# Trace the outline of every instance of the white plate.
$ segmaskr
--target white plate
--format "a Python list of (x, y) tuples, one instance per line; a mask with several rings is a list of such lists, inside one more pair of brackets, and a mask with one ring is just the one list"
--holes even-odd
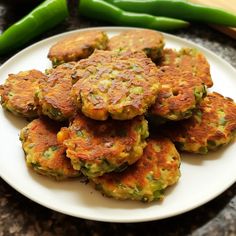
[[(236, 145), (232, 143), (216, 152), (204, 156), (184, 155), (182, 159), (181, 171), (182, 175), (178, 183), (166, 191), (166, 196), (163, 202), (154, 202), (150, 204), (138, 202), (126, 201), (119, 201), (104, 197), (98, 192), (93, 189), (90, 185), (86, 185), (76, 180), (57, 182), (42, 176), (38, 175), (27, 168), (25, 163), (24, 156), (19, 139), (19, 130), (26, 125), (25, 121), (10, 114), (0, 109), (0, 173), (2, 178), (15, 189), (27, 197), (42, 205), (57, 211), (70, 215), (83, 218), (101, 221), (116, 222), (137, 222), (161, 219), (180, 214), (195, 208), (205, 203), (219, 195), (236, 181)], [(236, 100), (236, 72), (230, 65), (220, 58), (206, 49), (195, 44), (171, 35), (165, 34), (166, 46), (174, 48), (187, 47), (194, 47), (203, 52), (209, 61), (214, 82), (214, 86), (212, 90), (217, 91)], [(3, 83), (9, 73), (16, 73), (21, 70), (25, 70), (33, 68), (43, 70), (51, 66), (50, 62), (47, 58), (47, 53), (50, 46), (58, 40), (66, 36), (83, 30), (79, 30), (55, 36), (44, 40), (29, 47), (17, 54), (5, 63), (0, 69), (0, 83)], [(127, 28), (105, 27), (100, 29), (105, 31), (111, 36), (126, 30)], [(92, 28), (84, 30), (94, 30)]]

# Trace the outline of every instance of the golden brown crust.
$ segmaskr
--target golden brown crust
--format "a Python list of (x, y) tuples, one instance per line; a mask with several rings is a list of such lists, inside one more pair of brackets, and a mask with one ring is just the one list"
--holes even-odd
[(236, 125), (236, 105), (231, 98), (226, 98), (216, 92), (209, 94), (204, 99), (199, 105), (198, 109), (190, 119), (185, 121), (180, 122), (171, 125), (164, 130), (167, 132), (169, 137), (175, 142), (177, 142), (181, 150), (191, 152), (202, 153), (206, 153), (210, 150), (215, 149), (220, 146), (228, 143), (233, 139), (235, 135)]
[(58, 136), (58, 140), (66, 146), (67, 150), (67, 155), (75, 165), (74, 168), (88, 168), (85, 170), (81, 169), (87, 175), (100, 175), (105, 172), (109, 172), (117, 168), (123, 164), (131, 164), (137, 160), (142, 154), (143, 149), (146, 145), (145, 138), (148, 136), (147, 123), (144, 117), (137, 117), (132, 120), (124, 121), (115, 121), (110, 119), (105, 122), (97, 121), (88, 118), (79, 113), (68, 128), (62, 128)]
[(162, 117), (172, 120), (179, 120), (188, 118), (192, 115), (192, 111), (205, 95), (206, 93), (204, 82), (208, 85), (212, 85), (212, 83), (210, 75), (209, 66), (203, 55), (195, 50), (186, 48), (181, 50), (177, 52), (171, 49), (164, 49), (164, 58), (161, 63), (158, 74), (159, 79), (162, 86), (158, 95), (157, 99), (155, 103), (150, 110), (150, 114)]
[(40, 112), (48, 116), (52, 119), (57, 120), (65, 120), (72, 117), (76, 114), (77, 110), (73, 100), (70, 94), (72, 86), (72, 80), (71, 76), (73, 72), (73, 68), (75, 65), (75, 62), (65, 63), (51, 70), (49, 75), (40, 83), (40, 88), (37, 94), (39, 107)]
[(130, 30), (123, 32), (118, 35), (112, 37), (109, 41), (108, 46), (108, 50), (116, 50), (123, 51), (127, 50), (134, 51), (142, 51), (146, 53), (148, 57), (149, 57), (154, 61), (156, 61), (162, 54), (162, 50), (164, 46), (164, 39), (163, 35), (159, 32), (152, 30), (148, 30), (144, 29), (146, 30)]
[[(168, 139), (164, 138), (160, 138), (158, 139), (154, 139), (148, 140), (148, 144), (144, 150), (143, 156), (134, 164), (124, 171), (120, 173), (110, 173), (103, 176), (99, 178), (106, 179), (109, 183), (114, 185), (115, 183), (120, 182), (124, 183), (128, 185), (135, 182), (138, 182), (140, 186), (144, 187), (148, 184), (148, 180), (146, 177), (148, 173), (153, 172), (153, 176), (157, 179), (160, 179), (161, 175), (161, 169), (173, 170), (178, 170), (179, 166), (180, 156), (174, 148), (173, 144)], [(155, 146), (161, 147), (160, 152), (157, 152)], [(170, 155), (170, 150), (173, 151), (174, 155)]]
[[(131, 146), (135, 144), (137, 137), (137, 133), (133, 128), (135, 123), (140, 122), (140, 116), (134, 120), (124, 121), (115, 121), (111, 120), (103, 122), (92, 120), (81, 115), (77, 115), (77, 116), (73, 121), (72, 126), (69, 127), (69, 138), (67, 142), (70, 146), (77, 147), (73, 150), (67, 150), (68, 156), (75, 158), (80, 158), (86, 160), (92, 160), (97, 161), (100, 157), (115, 156), (119, 153), (125, 150), (128, 150)], [(80, 137), (75, 133), (79, 131), (83, 133)], [(115, 149), (110, 147), (115, 145)], [(90, 138), (88, 141), (86, 137)]]
[(203, 82), (208, 88), (213, 86), (213, 82), (211, 78), (210, 70), (210, 66), (207, 60), (203, 54), (199, 51), (197, 49), (191, 48), (183, 48), (178, 51), (178, 52), (172, 49), (165, 49), (164, 51), (164, 55), (165, 59), (161, 62), (161, 66), (169, 65), (177, 67), (182, 71), (191, 73), (202, 80)]
[(147, 109), (154, 102), (159, 89), (159, 84), (157, 76), (157, 69), (154, 63), (141, 52), (133, 52), (120, 53), (108, 51), (96, 51), (87, 59), (81, 60), (76, 67), (76, 71), (77, 81), (74, 85), (72, 91), (72, 96), (76, 99), (76, 103), (85, 115), (93, 119), (102, 120), (106, 120), (110, 114), (113, 119), (118, 119), (122, 120), (127, 119), (131, 119), (138, 115), (142, 115)]
[(120, 199), (145, 200), (145, 196), (147, 198), (146, 201), (151, 201), (163, 197), (161, 191), (170, 185), (174, 184), (179, 179), (180, 173), (179, 169), (180, 163), (180, 156), (173, 144), (170, 140), (162, 137), (160, 138), (156, 138), (148, 139), (146, 148), (144, 150), (142, 157), (134, 164), (122, 172), (118, 173), (109, 173), (97, 178), (91, 180), (97, 185), (99, 185), (99, 189), (106, 195)]
[(34, 97), (39, 85), (40, 81), (47, 77), (41, 72), (37, 70), (30, 70), (28, 71), (23, 71), (16, 74), (10, 74), (5, 83), (5, 84), (0, 86), (1, 103), (3, 107), (15, 114), (21, 116), (29, 118), (37, 117), (37, 106), (35, 102)]
[(20, 138), (21, 138), (23, 148), (26, 154), (27, 164), (33, 167), (37, 166), (36, 171), (42, 174), (51, 175), (59, 179), (71, 176), (77, 176), (78, 172), (73, 169), (69, 159), (65, 155), (66, 151), (64, 146), (58, 143), (57, 138), (57, 133), (60, 129), (61, 126), (53, 121), (45, 118), (40, 118), (34, 120), (21, 130)]
[(80, 32), (74, 35), (61, 40), (51, 47), (49, 53), (48, 52), (48, 57), (52, 62), (56, 64), (60, 64), (64, 62), (77, 61), (83, 58), (87, 57), (93, 53), (94, 49), (106, 49), (108, 38), (105, 32), (100, 31), (96, 30), (94, 30), (90, 31)]

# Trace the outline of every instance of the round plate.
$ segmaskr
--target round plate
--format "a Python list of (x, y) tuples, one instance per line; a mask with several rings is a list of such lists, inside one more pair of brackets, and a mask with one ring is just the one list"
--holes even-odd
[[(0, 173), (2, 178), (15, 189), (32, 200), (46, 207), (73, 216), (88, 219), (111, 222), (137, 222), (161, 219), (165, 218), (186, 212), (203, 204), (214, 198), (225, 190), (236, 181), (236, 145), (232, 143), (229, 145), (205, 156), (195, 155), (183, 155), (181, 167), (182, 176), (176, 185), (167, 189), (165, 193), (165, 200), (151, 203), (145, 203), (130, 201), (120, 201), (104, 197), (90, 186), (82, 183), (77, 179), (60, 182), (39, 175), (28, 169), (25, 163), (24, 156), (19, 139), (19, 130), (24, 127), (27, 123), (26, 121), (0, 109)], [(82, 31), (95, 29), (93, 28), (69, 32), (46, 39), (31, 46), (18, 53), (4, 64), (0, 69), (0, 83), (3, 83), (9, 73), (16, 73), (20, 71), (34, 68), (43, 71), (47, 68), (51, 67), (51, 63), (47, 58), (49, 47), (63, 37)], [(202, 51), (210, 63), (212, 76), (215, 86), (211, 89), (236, 100), (236, 72), (230, 65), (220, 58), (206, 49), (193, 43), (171, 35), (165, 34), (166, 47), (176, 48), (187, 47), (193, 47)], [(110, 27), (96, 28), (107, 32), (109, 37), (131, 28)]]

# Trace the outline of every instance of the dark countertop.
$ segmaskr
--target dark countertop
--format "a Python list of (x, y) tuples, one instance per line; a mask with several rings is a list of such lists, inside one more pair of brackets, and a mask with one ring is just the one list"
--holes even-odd
[[(156, 221), (141, 223), (127, 223), (123, 224), (113, 223), (105, 223), (75, 218), (53, 211), (35, 203), (17, 192), (0, 178), (0, 236), (7, 235), (23, 235), (30, 236), (39, 235), (44, 236), (59, 235), (95, 235), (125, 235), (129, 236), (136, 235), (142, 235), (181, 236), (185, 235), (198, 236), (208, 235), (213, 236), (236, 236), (236, 183), (215, 199), (204, 205), (184, 214), (167, 219)], [(195, 42), (211, 50), (215, 53), (223, 58), (236, 68), (236, 44), (234, 40), (206, 26), (198, 25), (193, 25), (189, 28), (175, 32), (174, 34)], [(54, 29), (35, 40), (36, 41), (61, 32), (92, 26), (105, 26), (110, 24), (103, 22), (99, 23), (73, 16), (69, 19)], [(7, 3), (0, 3), (0, 32), (17, 19), (25, 12), (31, 7), (21, 7), (22, 10)], [(13, 55), (13, 53), (4, 57), (0, 57), (0, 64)]]

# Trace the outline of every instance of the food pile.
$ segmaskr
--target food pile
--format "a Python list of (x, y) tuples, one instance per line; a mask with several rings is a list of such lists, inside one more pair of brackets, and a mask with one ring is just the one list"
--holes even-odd
[(18, 116), (24, 117), (32, 121), (20, 131), (20, 138), (28, 166), (40, 174), (52, 177), (58, 180), (74, 177), (85, 176), (94, 187), (108, 197), (136, 200), (147, 202), (164, 198), (164, 189), (180, 180), (180, 168), (181, 161), (180, 156), (181, 151), (204, 154), (230, 142), (235, 138), (236, 122), (236, 105), (232, 99), (223, 96), (216, 92), (208, 93), (207, 89), (213, 85), (210, 73), (210, 68), (205, 56), (195, 49), (185, 47), (178, 51), (164, 47), (165, 43), (163, 35), (155, 30), (139, 30), (127, 30), (109, 39), (105, 32), (94, 30), (80, 32), (61, 40), (50, 48), (48, 57), (52, 62), (53, 67), (48, 69), (43, 73), (34, 69), (9, 75), (4, 84), (0, 86), (1, 103), (3, 108)]

